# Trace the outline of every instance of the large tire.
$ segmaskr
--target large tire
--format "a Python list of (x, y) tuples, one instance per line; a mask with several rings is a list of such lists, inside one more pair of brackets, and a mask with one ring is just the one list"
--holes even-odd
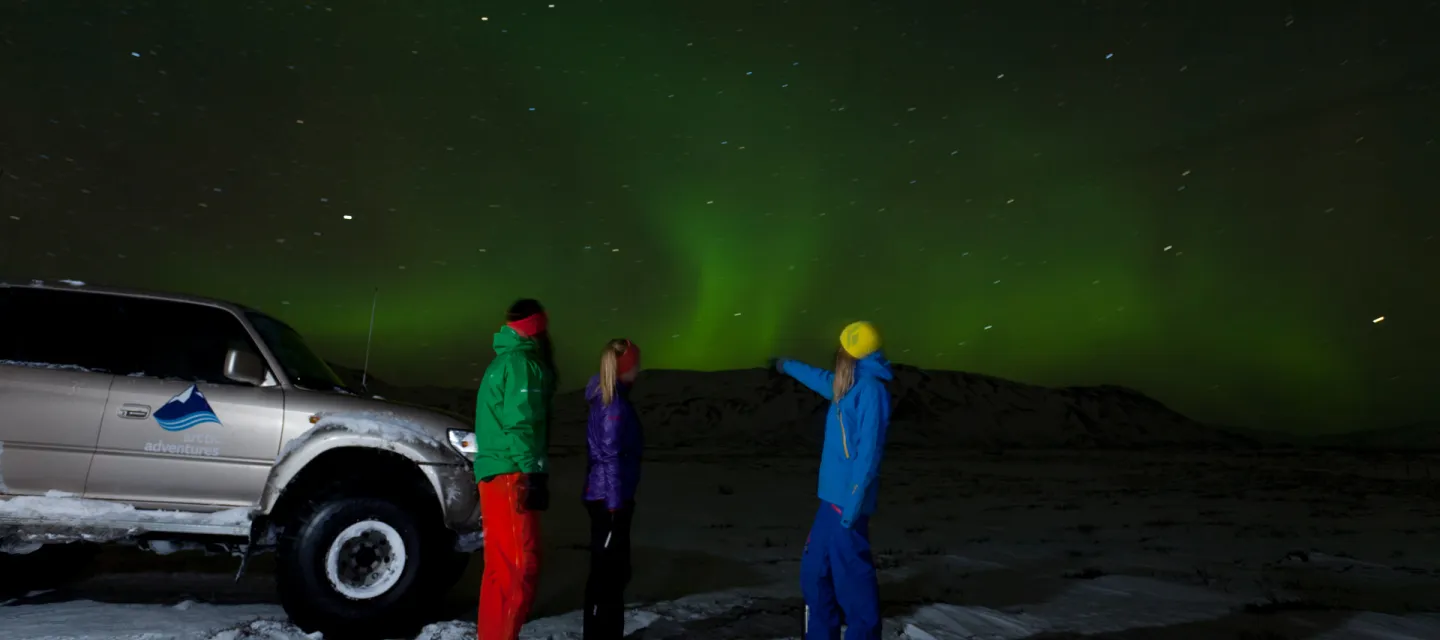
[(348, 495), (341, 493), (312, 502), (293, 519), (278, 544), (277, 585), (281, 602), (292, 622), (308, 632), (319, 631), (329, 638), (384, 638), (414, 630), (430, 590), (426, 588), (426, 566), (449, 550), (437, 548), (437, 540), (443, 539), (420, 516), (402, 506), (399, 500)]
[(428, 555), (426, 560), (429, 564), (429, 576), (426, 580), (426, 586), (436, 597), (444, 597), (464, 575), (468, 567), (472, 554), (449, 550)]

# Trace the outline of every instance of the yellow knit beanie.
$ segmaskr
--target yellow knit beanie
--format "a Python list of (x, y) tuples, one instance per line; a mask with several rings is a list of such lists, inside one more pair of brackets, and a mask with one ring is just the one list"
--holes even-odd
[(881, 337), (878, 331), (870, 322), (859, 321), (850, 324), (843, 330), (840, 336), (840, 343), (843, 349), (853, 358), (862, 359), (881, 349), (882, 343)]

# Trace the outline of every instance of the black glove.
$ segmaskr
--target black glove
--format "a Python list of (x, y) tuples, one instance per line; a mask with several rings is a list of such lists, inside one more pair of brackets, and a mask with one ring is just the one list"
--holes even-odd
[(524, 510), (540, 512), (548, 509), (550, 501), (550, 495), (548, 489), (548, 474), (541, 473), (525, 475), (526, 487)]

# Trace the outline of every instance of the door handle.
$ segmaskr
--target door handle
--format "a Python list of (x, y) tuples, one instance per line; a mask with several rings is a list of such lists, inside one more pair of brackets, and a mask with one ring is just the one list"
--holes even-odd
[(134, 404), (125, 404), (120, 407), (118, 414), (121, 418), (132, 419), (143, 419), (149, 416), (151, 409), (149, 406)]

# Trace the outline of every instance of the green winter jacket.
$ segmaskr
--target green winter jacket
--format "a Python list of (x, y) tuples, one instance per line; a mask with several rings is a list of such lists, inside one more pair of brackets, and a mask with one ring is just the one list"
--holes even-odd
[(477, 480), (508, 473), (548, 473), (548, 424), (550, 403), (554, 391), (553, 376), (541, 359), (535, 342), (506, 326), (494, 335), (493, 344), (496, 356), (487, 368), (477, 394), (475, 434), (477, 445), (474, 468)]

